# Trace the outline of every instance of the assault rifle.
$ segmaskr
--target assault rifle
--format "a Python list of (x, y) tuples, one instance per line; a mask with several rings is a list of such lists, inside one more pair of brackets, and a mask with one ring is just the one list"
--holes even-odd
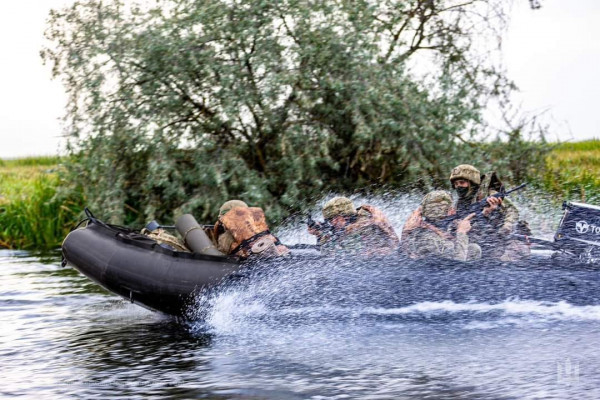
[(333, 230), (333, 227), (329, 223), (328, 221), (320, 222), (313, 220), (311, 216), (309, 215), (308, 214), (307, 220), (307, 224), (309, 228), (315, 229), (321, 233), (322, 234)]
[[(320, 232), (320, 234), (328, 233), (332, 233), (336, 230), (334, 227), (327, 219), (323, 222), (316, 221), (312, 219), (312, 218), (309, 214), (307, 217), (307, 223), (308, 227), (316, 230)], [(352, 222), (356, 221), (356, 215), (352, 216), (347, 216), (347, 221)], [(355, 210), (358, 212), (361, 209), (359, 208)]]
[(465, 210), (459, 211), (455, 214), (447, 217), (437, 222), (432, 223), (436, 226), (440, 228), (446, 229), (449, 225), (455, 221), (461, 220), (465, 218), (470, 214), (475, 213), (477, 218), (482, 212), (484, 208), (489, 206), (488, 201), (487, 203), (488, 198), (493, 197), (503, 199), (511, 193), (515, 192), (524, 188), (528, 183), (524, 183), (514, 188), (506, 191), (503, 185), (498, 192), (485, 198), (478, 202), (473, 204)]

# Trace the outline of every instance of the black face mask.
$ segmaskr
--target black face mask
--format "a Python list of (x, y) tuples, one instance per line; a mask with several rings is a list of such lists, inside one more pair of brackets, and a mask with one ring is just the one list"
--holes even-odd
[(456, 190), (459, 199), (465, 199), (470, 193), (471, 188), (469, 187), (457, 187)]

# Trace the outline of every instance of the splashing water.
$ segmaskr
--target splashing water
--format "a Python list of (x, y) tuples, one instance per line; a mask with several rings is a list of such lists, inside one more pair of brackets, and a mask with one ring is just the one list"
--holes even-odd
[[(577, 356), (589, 366), (600, 359), (600, 339), (594, 333), (600, 326), (600, 274), (594, 270), (566, 270), (527, 266), (494, 266), (479, 268), (460, 266), (423, 265), (407, 262), (399, 266), (381, 259), (337, 259), (326, 260), (298, 260), (255, 270), (247, 279), (202, 299), (205, 320), (196, 324), (215, 336), (215, 352), (220, 378), (240, 383), (240, 387), (267, 388), (269, 393), (301, 393), (302, 398), (358, 397), (387, 398), (399, 395), (417, 398), (435, 393), (439, 397), (493, 398), (561, 398), (569, 395), (564, 386), (556, 385), (556, 364)], [(370, 203), (384, 210), (398, 233), (411, 211), (418, 206), (419, 196), (398, 195), (392, 198), (354, 198), (355, 204)], [(514, 200), (540, 236), (549, 236), (561, 211), (539, 214), (533, 206), (527, 207)], [(277, 232), (285, 243), (315, 243), (302, 227), (285, 226)], [(577, 393), (585, 387), (590, 398), (599, 393), (594, 382), (582, 378)], [(599, 375), (588, 368), (588, 378)], [(313, 218), (319, 218), (319, 211), (312, 210)]]
[[(270, 270), (261, 269), (259, 273), (215, 295), (200, 299), (201, 307), (210, 309), (207, 320), (216, 329), (229, 330), (237, 320), (242, 326), (254, 317), (262, 321), (280, 316), (297, 318), (301, 316), (329, 318), (335, 320), (375, 315), (377, 309), (381, 315), (412, 315), (421, 313), (430, 318), (427, 314), (498, 313), (528, 315), (596, 318), (595, 304), (600, 304), (594, 291), (598, 276), (596, 271), (572, 271), (500, 266), (487, 270), (456, 266), (423, 266), (418, 263), (411, 265), (392, 265), (384, 260), (343, 259), (286, 261)], [(512, 200), (520, 210), (522, 218), (528, 219), (536, 236), (551, 236), (561, 213), (560, 209), (550, 212), (552, 205), (545, 194), (537, 192), (513, 195)], [(380, 208), (387, 215), (397, 233), (411, 212), (417, 207), (422, 196), (414, 193), (389, 193), (378, 197), (352, 197), (356, 206), (367, 203)], [(305, 226), (294, 221), (279, 228), (277, 233), (284, 243), (314, 243), (316, 238), (307, 233)], [(313, 218), (319, 218), (322, 205), (336, 194), (330, 194), (317, 203), (317, 208), (309, 211)], [(579, 305), (593, 307), (580, 309)]]
[[(238, 388), (262, 388), (269, 396), (279, 397), (282, 393), (302, 393), (302, 398), (389, 397), (402, 396), (419, 398), (425, 396), (480, 398), (563, 398), (575, 393), (592, 398), (599, 393), (592, 378), (598, 375), (593, 364), (600, 360), (598, 329), (600, 325), (600, 300), (584, 286), (575, 297), (570, 289), (550, 290), (555, 284), (552, 277), (547, 282), (548, 286), (531, 286), (541, 280), (534, 270), (502, 271), (510, 276), (500, 283), (487, 284), (485, 273), (472, 276), (473, 281), (459, 297), (443, 286), (445, 277), (453, 283), (467, 278), (472, 271), (455, 269), (445, 275), (435, 266), (415, 274), (408, 273), (413, 266), (381, 265), (388, 270), (378, 271), (373, 264), (339, 260), (335, 263), (297, 263), (259, 272), (247, 280), (207, 298), (205, 304), (210, 308), (202, 328), (214, 335), (215, 374), (229, 382), (237, 382)], [(572, 359), (587, 373), (577, 377), (579, 387), (556, 385), (556, 365)], [(490, 294), (490, 286), (499, 286), (504, 289)], [(432, 279), (428, 282), (428, 272), (438, 271)], [(407, 275), (413, 278), (414, 285), (405, 282)], [(580, 304), (562, 299), (569, 296)]]

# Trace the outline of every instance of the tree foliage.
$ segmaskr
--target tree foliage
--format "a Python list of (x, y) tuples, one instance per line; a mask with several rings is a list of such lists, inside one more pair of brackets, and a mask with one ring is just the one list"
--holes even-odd
[(77, 1), (72, 7), (51, 13), (46, 34), (50, 44), (41, 52), (44, 60), (52, 65), (54, 75), (63, 79), (69, 98), (66, 116), (69, 148), (78, 161), (70, 166), (72, 184), (82, 189), (97, 214), (110, 216), (113, 222), (132, 222), (156, 218), (171, 220), (173, 213), (193, 212), (200, 218), (213, 218), (221, 202), (235, 197), (265, 208), (274, 220), (299, 208), (324, 190), (347, 191), (370, 185), (396, 186), (415, 181), (427, 186), (444, 177), (456, 162), (486, 162), (486, 155), (471, 141), (481, 122), (480, 112), (489, 96), (504, 96), (512, 87), (486, 53), (506, 12), (502, 0), (357, 0), (281, 0), (277, 1), (215, 0), (159, 0), (147, 6), (119, 0), (103, 1)]

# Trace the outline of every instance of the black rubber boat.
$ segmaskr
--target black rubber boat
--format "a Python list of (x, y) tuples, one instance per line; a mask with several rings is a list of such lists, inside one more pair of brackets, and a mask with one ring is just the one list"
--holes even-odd
[[(464, 263), (439, 259), (411, 260), (400, 254), (375, 258), (338, 257), (330, 258), (320, 256), (313, 245), (297, 245), (292, 248), (292, 256), (272, 261), (241, 262), (234, 258), (173, 251), (160, 245), (150, 238), (130, 229), (107, 224), (95, 218), (89, 212), (86, 226), (72, 231), (62, 243), (63, 265), (70, 265), (109, 291), (143, 307), (168, 314), (187, 318), (198, 294), (258, 272), (272, 270), (279, 265), (287, 270), (308, 265), (312, 268), (324, 269), (321, 284), (329, 278), (331, 266), (368, 264), (368, 275), (377, 275), (382, 269), (392, 274), (387, 281), (401, 280), (394, 285), (404, 296), (416, 290), (426, 298), (438, 296), (452, 299), (471, 282), (479, 282), (476, 286), (484, 289), (487, 295), (498, 292), (493, 298), (505, 298), (506, 293), (515, 293), (524, 298), (534, 294), (560, 293), (559, 299), (578, 299), (600, 291), (600, 244), (584, 235), (596, 235), (600, 222), (588, 223), (587, 209), (600, 212), (600, 207), (566, 202), (564, 215), (554, 242), (524, 237), (533, 247), (541, 245), (540, 251), (533, 251), (530, 258), (509, 264), (481, 260)], [(477, 279), (478, 275), (491, 286), (484, 285)], [(360, 275), (361, 280), (368, 280), (369, 276)], [(414, 275), (420, 283), (415, 284)], [(478, 291), (468, 290), (466, 294)]]
[(187, 306), (195, 294), (222, 284), (225, 280), (233, 278), (244, 266), (234, 258), (177, 252), (163, 247), (148, 237), (122, 227), (107, 224), (89, 215), (86, 226), (73, 230), (65, 239), (62, 245), (63, 265), (71, 266), (106, 289), (134, 303), (149, 309), (177, 316), (185, 315)]

